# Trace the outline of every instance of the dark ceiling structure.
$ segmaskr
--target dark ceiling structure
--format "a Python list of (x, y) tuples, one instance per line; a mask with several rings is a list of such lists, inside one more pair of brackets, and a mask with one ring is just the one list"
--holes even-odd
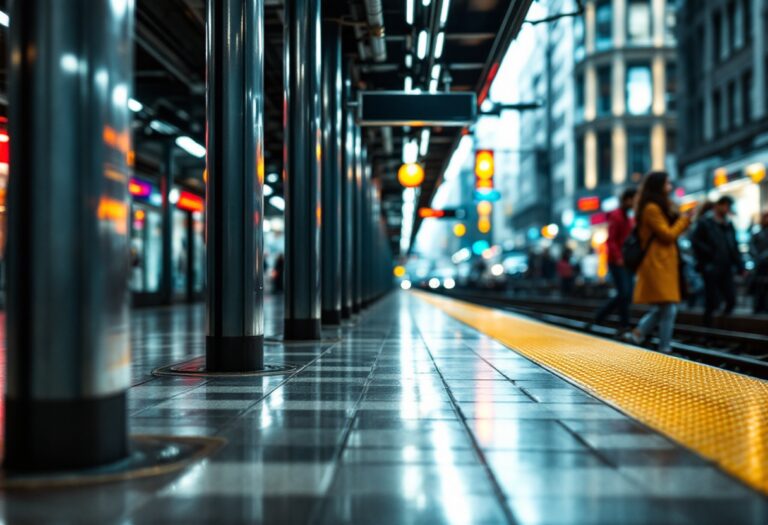
[[(352, 85), (359, 90), (402, 90), (409, 81), (415, 90), (475, 91), (481, 104), (511, 41), (517, 36), (532, 0), (329, 0), (335, 17), (344, 28), (344, 54), (351, 63)], [(174, 135), (185, 134), (203, 144), (205, 127), (205, 0), (136, 0), (135, 98), (143, 105), (134, 122), (137, 172), (149, 174), (161, 172), (166, 164)], [(265, 156), (267, 173), (281, 173), (283, 140), (282, 117), (283, 95), (283, 0), (265, 0)], [(399, 246), (402, 198), (402, 187), (398, 184), (396, 174), (402, 160), (403, 142), (420, 137), (421, 130), (402, 128), (366, 128), (364, 134), (374, 175), (382, 189), (382, 202), (393, 247)], [(463, 130), (459, 128), (432, 128), (427, 155), (420, 158), (426, 173), (418, 206), (427, 206)], [(173, 157), (177, 183), (202, 188), (203, 160), (177, 151)], [(429, 37), (424, 57), (419, 57), (419, 35), (424, 30)], [(435, 64), (441, 64), (436, 85), (431, 85)], [(280, 180), (270, 184), (278, 195), (282, 192)], [(443, 42), (439, 45), (437, 35), (444, 32)], [(410, 24), (408, 10), (412, 6), (413, 20)]]

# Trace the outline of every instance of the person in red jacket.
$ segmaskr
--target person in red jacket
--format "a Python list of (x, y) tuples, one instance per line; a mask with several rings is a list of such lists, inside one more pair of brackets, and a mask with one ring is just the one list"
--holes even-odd
[(608, 236), (607, 245), (609, 272), (617, 293), (599, 309), (595, 317), (594, 324), (600, 324), (613, 312), (618, 311), (620, 317), (621, 329), (627, 329), (630, 325), (629, 312), (632, 299), (632, 293), (634, 276), (624, 265), (622, 249), (624, 243), (634, 227), (634, 221), (628, 214), (633, 208), (636, 192), (635, 188), (625, 189), (620, 198), (620, 207), (608, 214)]

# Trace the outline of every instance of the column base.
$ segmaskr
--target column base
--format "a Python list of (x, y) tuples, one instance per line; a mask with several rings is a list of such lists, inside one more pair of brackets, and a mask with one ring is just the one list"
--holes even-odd
[(339, 310), (324, 310), (321, 317), (321, 321), (323, 325), (340, 325), (342, 318), (342, 312)]
[(206, 336), (206, 352), (205, 367), (208, 372), (250, 372), (264, 370), (264, 335), (257, 336), (237, 336), (233, 337), (219, 336)]
[(352, 312), (354, 313), (358, 313), (360, 312), (362, 308), (360, 303), (355, 303), (352, 307)]
[(127, 405), (125, 391), (111, 396), (86, 399), (64, 400), (38, 400), (5, 398), (5, 449), (4, 468), (10, 471), (31, 472), (45, 472), (82, 469), (110, 464), (128, 457)]
[(322, 336), (320, 319), (284, 319), (284, 332), (283, 339), (287, 341), (300, 341), (321, 340)]
[(343, 306), (341, 311), (341, 315), (342, 319), (346, 319), (345, 320), (350, 318), (352, 314), (351, 308), (347, 306)]

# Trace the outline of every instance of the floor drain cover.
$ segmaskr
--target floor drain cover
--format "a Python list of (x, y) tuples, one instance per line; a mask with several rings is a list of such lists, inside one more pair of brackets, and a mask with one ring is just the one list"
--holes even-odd
[(296, 365), (282, 364), (266, 364), (263, 370), (259, 370), (240, 372), (212, 372), (205, 369), (205, 357), (199, 357), (187, 361), (159, 368), (153, 370), (153, 375), (158, 376), (189, 376), (212, 377), (246, 377), (263, 376), (287, 374), (291, 373), (297, 369)]
[(25, 473), (0, 471), (0, 490), (37, 490), (56, 489), (135, 480), (172, 474), (208, 456), (221, 447), (227, 441), (221, 438), (210, 437), (152, 436), (137, 435), (130, 437), (130, 455), (124, 460), (97, 468), (49, 473)]

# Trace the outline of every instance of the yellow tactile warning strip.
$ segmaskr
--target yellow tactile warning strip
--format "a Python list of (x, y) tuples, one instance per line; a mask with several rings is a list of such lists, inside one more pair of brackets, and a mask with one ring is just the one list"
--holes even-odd
[(454, 318), (497, 340), (522, 355), (566, 378), (623, 412), (718, 464), (722, 469), (763, 493), (768, 494), (768, 382), (685, 360), (541, 323), (514, 314), (430, 294), (418, 292), (418, 297), (439, 308)]

